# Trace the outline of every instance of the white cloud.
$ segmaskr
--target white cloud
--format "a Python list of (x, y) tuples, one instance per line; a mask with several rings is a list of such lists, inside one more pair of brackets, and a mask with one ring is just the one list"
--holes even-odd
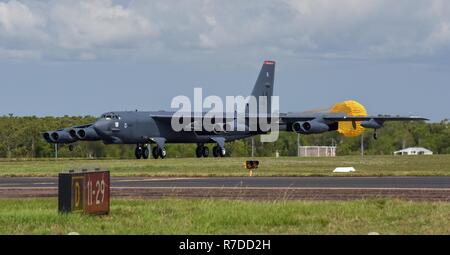
[(204, 17), (206, 22), (209, 26), (213, 27), (217, 25), (217, 22), (214, 16), (205, 15), (207, 16)]
[(45, 20), (41, 17), (32, 12), (28, 6), (20, 2), (14, 0), (5, 3), (0, 1), (0, 38), (3, 40), (10, 40), (15, 39), (30, 40), (28, 39), (40, 40), (45, 37), (45, 33), (41, 30), (45, 25)]
[[(369, 0), (365, 1), (353, 0), (330, 1), (322, 0), (286, 0), (289, 6), (293, 7), (295, 16), (292, 29), (299, 34), (307, 35), (312, 45), (317, 46), (314, 52), (320, 55), (326, 55), (358, 57), (402, 57), (425, 53), (426, 45), (426, 38), (432, 33), (433, 27), (437, 22), (431, 13), (424, 15), (425, 11), (431, 8), (433, 1), (409, 0), (390, 1), (386, 0)], [(299, 51), (304, 50), (300, 46)]]
[(78, 48), (82, 49), (115, 45), (127, 46), (127, 44), (135, 45), (135, 41), (142, 40), (157, 35), (158, 31), (157, 27), (151, 23), (148, 19), (132, 10), (119, 5), (113, 5), (110, 0), (94, 0), (90, 1), (56, 1), (51, 7), (49, 17), (48, 17), (52, 24), (52, 31), (57, 40), (58, 45), (63, 48), (74, 49)]
[(429, 36), (426, 41), (427, 44), (431, 51), (436, 48), (444, 47), (448, 47), (450, 44), (450, 23), (448, 22), (443, 22), (439, 24), (438, 24)]
[[(198, 0), (185, 1), (169, 0), (163, 1), (123, 0), (119, 1), (105, 0), (49, 0), (41, 2), (12, 0), (0, 3), (0, 47), (5, 52), (35, 52), (34, 56), (51, 59), (59, 58), (91, 60), (105, 58), (120, 58), (132, 56), (146, 57), (157, 54), (174, 58), (180, 54), (193, 55), (203, 51), (225, 56), (232, 54), (274, 55), (285, 54), (298, 57), (305, 56), (352, 58), (407, 58), (420, 56), (433, 57), (450, 53), (450, 1), (442, 0), (342, 0), (338, 1), (320, 0), (296, 0), (220, 1)], [(22, 54), (3, 54), (2, 56), (19, 56)]]
[(205, 48), (210, 48), (212, 49), (217, 48), (217, 44), (216, 43), (209, 35), (205, 34), (201, 34), (199, 35), (200, 47)]
[(15, 32), (22, 29), (29, 29), (42, 24), (42, 20), (34, 15), (27, 6), (17, 1), (14, 0), (6, 3), (0, 3), (0, 24), (2, 28), (3, 28), (5, 32)]

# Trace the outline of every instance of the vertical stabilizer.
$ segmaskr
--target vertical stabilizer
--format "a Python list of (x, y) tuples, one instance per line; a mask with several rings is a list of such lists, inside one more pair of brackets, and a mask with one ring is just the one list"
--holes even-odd
[[(274, 79), (275, 67), (275, 61), (266, 60), (264, 62), (256, 82), (252, 91), (251, 95), (255, 97), (257, 101), (258, 105), (259, 105), (260, 96), (267, 96), (267, 106), (266, 113), (271, 113), (271, 98), (273, 94)], [(265, 110), (258, 109), (258, 113)]]

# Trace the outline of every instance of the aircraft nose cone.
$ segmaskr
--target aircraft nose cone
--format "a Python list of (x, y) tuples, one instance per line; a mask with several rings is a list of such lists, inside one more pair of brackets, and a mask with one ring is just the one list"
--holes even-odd
[(102, 119), (97, 121), (96, 121), (93, 126), (96, 132), (99, 133), (105, 134), (106, 133), (109, 131), (110, 131), (110, 122), (107, 120)]

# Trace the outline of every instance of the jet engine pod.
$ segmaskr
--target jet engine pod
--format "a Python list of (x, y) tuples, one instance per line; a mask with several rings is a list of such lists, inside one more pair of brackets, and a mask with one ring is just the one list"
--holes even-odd
[[(57, 131), (51, 132), (49, 137), (52, 142), (55, 143), (64, 143), (64, 144), (68, 143), (72, 143), (76, 141), (77, 139), (72, 138), (67, 130), (61, 130)], [(47, 141), (46, 135), (47, 136), (44, 132), (44, 137)], [(48, 131), (47, 133), (49, 133)]]
[(75, 139), (79, 139), (77, 135), (77, 133), (78, 129), (74, 128), (73, 128), (68, 131), (71, 138)]
[(302, 132), (302, 122), (295, 122), (294, 124), (293, 122), (292, 128), (295, 132), (300, 133)]
[(81, 128), (76, 131), (76, 136), (77, 134), (78, 139), (82, 140), (93, 141), (100, 140), (100, 137), (94, 129), (95, 128), (89, 127), (85, 128)]
[(326, 124), (317, 120), (311, 120), (313, 121), (308, 121), (302, 122), (300, 121), (293, 123), (292, 128), (295, 132), (299, 133), (308, 134), (313, 134), (322, 133), (328, 131), (329, 131), (330, 127)]
[(51, 134), (52, 133), (55, 131), (49, 131), (44, 133), (43, 132), (43, 137), (47, 142), (52, 143), (54, 143), (57, 142), (53, 140)]
[[(333, 113), (344, 113), (348, 116), (356, 116), (363, 117), (367, 116), (367, 112), (364, 106), (356, 101), (352, 100), (344, 101), (345, 102), (338, 103), (333, 106), (330, 111)], [(361, 126), (361, 122), (342, 121), (338, 123), (338, 127), (337, 131), (347, 137), (352, 137), (361, 135), (364, 131), (364, 127)]]

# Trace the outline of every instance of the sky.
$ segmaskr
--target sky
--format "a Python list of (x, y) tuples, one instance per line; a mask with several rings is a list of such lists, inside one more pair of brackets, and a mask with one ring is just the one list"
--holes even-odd
[(49, 116), (76, 115), (99, 115), (104, 112), (119, 110), (169, 110), (172, 97), (183, 95), (193, 98), (194, 87), (202, 87), (204, 96), (216, 95), (221, 97), (250, 94), (263, 60), (276, 60), (275, 88), (273, 93), (280, 97), (281, 112), (295, 112), (328, 107), (343, 100), (354, 99), (364, 104), (370, 114), (387, 114), (420, 115), (437, 122), (450, 116), (450, 1), (446, 0), (277, 0), (221, 1), (199, 0), (182, 1), (96, 0), (12, 0), (0, 2), (0, 114)]

